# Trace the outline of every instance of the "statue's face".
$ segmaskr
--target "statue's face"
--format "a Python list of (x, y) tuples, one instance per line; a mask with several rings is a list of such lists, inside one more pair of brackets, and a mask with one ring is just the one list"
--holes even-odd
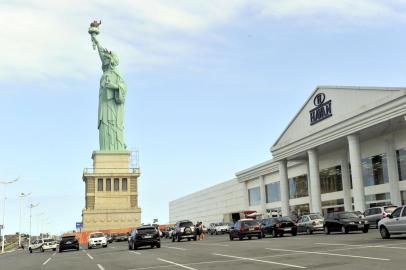
[(116, 54), (107, 53), (103, 53), (102, 62), (102, 67), (103, 71), (115, 66), (118, 64), (118, 58), (114, 55)]

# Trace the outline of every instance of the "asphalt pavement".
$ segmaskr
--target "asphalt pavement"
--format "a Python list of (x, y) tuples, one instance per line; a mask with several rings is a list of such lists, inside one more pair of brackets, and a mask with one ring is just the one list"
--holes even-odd
[(377, 230), (370, 230), (368, 234), (358, 233), (325, 235), (321, 233), (310, 235), (287, 236), (275, 238), (230, 241), (227, 235), (209, 236), (203, 241), (192, 241), (172, 242), (166, 239), (162, 240), (160, 249), (141, 248), (135, 251), (129, 250), (126, 242), (112, 243), (106, 248), (93, 249), (89, 250), (82, 246), (80, 251), (68, 251), (61, 253), (51, 251), (30, 253), (26, 251), (17, 251), (0, 255), (0, 270), (37, 269), (72, 270), (77, 269), (112, 270), (139, 270), (156, 269), (175, 270), (187, 269), (191, 270), (224, 269), (242, 270), (251, 269), (343, 269), (351, 270), (374, 269), (406, 269), (406, 236), (383, 240)]

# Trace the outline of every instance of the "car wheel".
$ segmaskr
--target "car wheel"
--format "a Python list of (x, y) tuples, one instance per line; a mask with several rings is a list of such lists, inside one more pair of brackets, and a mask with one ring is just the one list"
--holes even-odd
[(32, 249), (30, 247), (29, 252), (32, 253)]
[(306, 230), (308, 235), (310, 235), (314, 232), (309, 228), (306, 229), (308, 230)]
[(250, 240), (253, 238), (250, 236), (247, 238)]
[(298, 235), (297, 234), (297, 232), (296, 231), (292, 231), (291, 235), (294, 236)]
[(173, 235), (172, 240), (172, 242), (175, 242), (175, 237)]
[(44, 249), (41, 247), (40, 251), (43, 252), (44, 252)]
[(197, 236), (194, 236), (193, 239), (195, 241), (197, 241)]
[(92, 247), (88, 245), (88, 249), (92, 249)]
[(365, 228), (361, 231), (364, 233), (368, 233), (368, 228)]
[(266, 236), (264, 232), (262, 232), (262, 238), (266, 238)]
[(233, 238), (231, 234), (229, 236), (230, 241), (233, 241)]
[(262, 233), (261, 233), (259, 234), (258, 235), (258, 239), (262, 239)]
[(56, 251), (56, 248), (53, 248), (53, 251)]
[(157, 248), (161, 248), (161, 244), (159, 242), (156, 246)]
[(132, 248), (132, 246), (130, 242), (128, 245), (128, 249), (131, 250)]
[(241, 235), (239, 235), (239, 240), (242, 241), (244, 237)]
[(219, 232), (215, 231), (215, 235), (218, 235), (218, 233)]
[(384, 239), (388, 239), (390, 238), (390, 234), (389, 231), (385, 228), (387, 227), (381, 226), (380, 231), (381, 237)]
[(61, 251), (63, 250), (59, 249), (59, 253), (63, 252)]
[(79, 251), (79, 247), (77, 247), (76, 250)]
[(191, 241), (191, 238), (188, 238), (188, 241)]
[(326, 235), (330, 234), (330, 231), (328, 226), (324, 226), (324, 231)]
[(180, 242), (181, 240), (181, 236), (178, 236), (177, 241)]
[(151, 246), (150, 244), (150, 248), (153, 249), (154, 247), (153, 243)]
[(107, 244), (102, 246), (104, 247), (102, 248), (107, 248)]
[(276, 230), (272, 230), (272, 237), (275, 238), (277, 237), (277, 233)]
[(282, 233), (280, 233), (279, 236), (282, 237), (285, 235)]

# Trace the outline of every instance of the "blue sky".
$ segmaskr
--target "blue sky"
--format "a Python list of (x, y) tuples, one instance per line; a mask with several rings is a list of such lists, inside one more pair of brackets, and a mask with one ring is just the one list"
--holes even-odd
[[(116, 52), (120, 58), (119, 68), (128, 86), (125, 126), (126, 143), (132, 149), (139, 149), (142, 174), (139, 186), (143, 223), (157, 217), (162, 224), (168, 221), (168, 201), (234, 177), (235, 172), (271, 158), (269, 148), (317, 85), (406, 86), (406, 42), (404, 31), (406, 24), (406, 1), (343, 0), (225, 1), (107, 1), (4, 1), (0, 1), (0, 23), (2, 30), (0, 37), (0, 89), (2, 125), (0, 136), (0, 181), (20, 177), (20, 181), (7, 187), (6, 232), (18, 232), (18, 192), (33, 192), (23, 203), (23, 232), (28, 230), (28, 203), (41, 203), (33, 212), (33, 234), (42, 228), (57, 233), (73, 229), (76, 221), (80, 221), (84, 200), (83, 168), (91, 166), (91, 153), (98, 148), (97, 111), (98, 87), (101, 71), (98, 56), (92, 48), (87, 29), (91, 19), (102, 19), (100, 39), (102, 45)], [(0, 197), (5, 193), (1, 186)]]

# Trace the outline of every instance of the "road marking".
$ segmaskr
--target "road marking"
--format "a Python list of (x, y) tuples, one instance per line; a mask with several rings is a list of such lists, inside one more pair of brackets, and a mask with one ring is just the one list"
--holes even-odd
[(56, 251), (55, 254), (54, 252), (52, 256), (55, 256), (56, 255)]
[(185, 251), (188, 249), (175, 247), (163, 246), (165, 248), (173, 249)]
[(271, 264), (286, 266), (295, 268), (299, 268), (303, 269), (307, 268), (307, 267), (295, 265), (282, 263), (272, 261), (268, 261), (251, 258), (240, 257), (236, 256), (221, 254), (216, 254), (216, 253), (213, 255), (227, 257), (232, 258), (244, 260), (259, 262), (270, 264)]
[(109, 248), (116, 249), (116, 247), (115, 247), (111, 247)]
[(99, 264), (97, 264), (98, 268), (101, 270), (105, 270), (103, 266)]
[(383, 245), (362, 245), (348, 244), (330, 243), (314, 243), (320, 245), (337, 246), (345, 246), (358, 248), (382, 248), (397, 249), (401, 249), (406, 250), (406, 247), (398, 247)]
[(213, 246), (228, 247), (230, 246), (226, 244), (219, 244), (213, 243), (215, 244), (205, 243), (197, 243), (193, 245), (198, 245)]
[(94, 259), (90, 254), (86, 253), (88, 257), (92, 260)]
[(304, 251), (292, 250), (284, 249), (280, 249), (266, 248), (267, 250), (278, 251), (285, 251), (299, 253), (306, 254), (310, 254), (325, 255), (332, 256), (347, 257), (364, 259), (377, 260), (385, 261), (389, 261), (391, 259), (372, 257), (358, 256), (354, 255), (350, 255), (334, 253), (320, 252)]
[(197, 269), (190, 267), (177, 263), (169, 261), (159, 258), (157, 258), (158, 260), (174, 265), (179, 266), (179, 267), (191, 270), (197, 270)]
[(138, 255), (141, 255), (142, 253), (134, 251), (130, 251), (128, 252), (134, 253)]
[(45, 265), (53, 258), (49, 258), (42, 264)]

